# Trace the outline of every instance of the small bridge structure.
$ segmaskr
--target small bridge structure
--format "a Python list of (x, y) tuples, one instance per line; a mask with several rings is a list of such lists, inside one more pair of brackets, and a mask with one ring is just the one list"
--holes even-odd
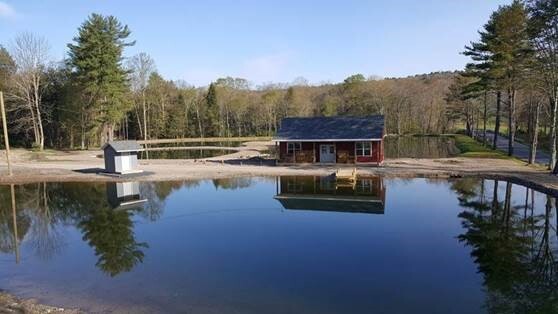
[(354, 168), (338, 168), (333, 174), (336, 180), (338, 186), (353, 186), (356, 184), (357, 174), (357, 169), (356, 167)]

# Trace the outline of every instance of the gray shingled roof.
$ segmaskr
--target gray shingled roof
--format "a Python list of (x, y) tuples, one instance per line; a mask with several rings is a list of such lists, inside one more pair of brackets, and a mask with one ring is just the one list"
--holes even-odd
[(370, 139), (379, 139), (383, 137), (384, 123), (384, 115), (374, 115), (376, 116), (356, 117), (343, 116), (333, 117), (288, 118), (282, 119), (280, 128), (274, 140), (278, 141), (293, 140), (347, 140)]
[(106, 143), (105, 143), (102, 148), (103, 150), (109, 146), (113, 148), (116, 152), (123, 152), (138, 151), (143, 149), (141, 145), (139, 145), (137, 141), (110, 141)]
[(287, 195), (279, 195), (275, 197), (285, 209), (292, 210), (318, 210), (325, 211), (348, 212), (362, 213), (379, 214), (384, 214), (384, 204), (379, 200), (370, 199), (368, 201), (364, 198), (360, 199), (356, 198), (352, 199), (346, 196), (329, 195), (302, 195), (291, 194)]

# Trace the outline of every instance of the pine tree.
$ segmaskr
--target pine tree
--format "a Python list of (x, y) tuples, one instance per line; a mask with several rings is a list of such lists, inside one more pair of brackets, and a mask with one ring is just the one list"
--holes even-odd
[(496, 53), (495, 60), (500, 71), (503, 85), (507, 93), (508, 117), (508, 155), (513, 156), (516, 128), (516, 94), (521, 85), (522, 81), (525, 77), (525, 72), (531, 56), (531, 48), (527, 31), (528, 21), (527, 12), (523, 3), (518, 0), (514, 0), (511, 5), (499, 8), (500, 14), (496, 21), (496, 29), (497, 39), (493, 44), (493, 49)]
[(496, 90), (497, 98), (496, 119), (493, 145), (495, 149), (500, 126), (501, 96), (503, 89), (507, 94), (508, 116), (508, 155), (513, 155), (516, 127), (516, 95), (526, 66), (529, 62), (531, 52), (527, 27), (528, 23), (527, 12), (522, 2), (516, 0), (510, 5), (502, 6), (492, 14), (483, 31), (479, 32), (481, 37), (480, 41), (465, 47), (465, 55), (470, 56), (474, 63), (467, 64), (467, 70), (476, 75), (480, 79), (479, 83)]
[(484, 26), (483, 30), (479, 31), (480, 39), (478, 42), (473, 42), (468, 46), (465, 47), (464, 55), (468, 56), (472, 59), (472, 63), (467, 64), (466, 68), (467, 76), (474, 76), (479, 78), (479, 82), (496, 92), (497, 96), (494, 133), (492, 149), (496, 149), (500, 129), (501, 107), (501, 73), (496, 62), (496, 53), (494, 50), (494, 43), (497, 39), (496, 28), (496, 21), (499, 17), (501, 13), (497, 11), (491, 15), (489, 20)]
[(209, 86), (208, 91), (205, 98), (206, 106), (205, 116), (204, 123), (205, 134), (208, 136), (218, 136), (219, 132), (219, 127), (218, 114), (219, 112), (217, 96), (217, 89), (214, 83), (211, 83)]
[(69, 44), (69, 65), (73, 68), (75, 77), (81, 89), (84, 96), (83, 108), (81, 113), (84, 118), (85, 126), (82, 138), (87, 133), (91, 135), (100, 135), (101, 142), (112, 139), (116, 125), (124, 116), (131, 106), (126, 96), (129, 90), (126, 71), (122, 65), (124, 48), (135, 43), (126, 41), (130, 34), (128, 27), (121, 24), (114, 16), (105, 16), (98, 14), (93, 14), (79, 27), (78, 36), (74, 38), (74, 44)]
[[(0, 44), (0, 91), (5, 93), (7, 89), (9, 84), (8, 84), (10, 76), (14, 73), (15, 69), (15, 65), (14, 61), (7, 50), (2, 46)], [(4, 142), (3, 136), (3, 132), (0, 132), (0, 147)]]
[(8, 86), (8, 82), (9, 78), (15, 70), (15, 65), (14, 61), (8, 51), (4, 47), (0, 45), (0, 91), (6, 92)]

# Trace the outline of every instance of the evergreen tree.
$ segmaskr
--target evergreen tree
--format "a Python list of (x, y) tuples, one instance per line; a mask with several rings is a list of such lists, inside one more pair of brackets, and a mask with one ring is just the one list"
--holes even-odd
[(8, 80), (10, 76), (15, 70), (15, 65), (14, 61), (8, 51), (4, 47), (0, 45), (0, 91), (5, 92), (8, 86)]
[(499, 8), (500, 13), (499, 17), (496, 21), (496, 28), (497, 40), (493, 43), (495, 52), (496, 50), (495, 60), (500, 70), (504, 87), (507, 93), (508, 117), (508, 155), (513, 156), (516, 128), (516, 98), (517, 92), (521, 85), (522, 81), (525, 77), (525, 71), (530, 62), (531, 50), (527, 29), (528, 21), (526, 8), (522, 2), (518, 0), (514, 0), (511, 5)]
[(492, 14), (483, 31), (479, 32), (481, 37), (480, 41), (465, 47), (465, 55), (470, 56), (473, 62), (467, 65), (468, 71), (477, 75), (480, 79), (479, 84), (496, 89), (497, 97), (496, 119), (493, 144), (495, 149), (500, 125), (501, 99), (501, 92), (506, 90), (508, 110), (508, 155), (513, 155), (516, 127), (516, 94), (530, 56), (530, 47), (527, 29), (528, 21), (526, 9), (522, 2), (516, 0), (510, 5), (502, 6)]
[(466, 65), (466, 69), (469, 76), (474, 76), (480, 79), (479, 82), (495, 91), (497, 96), (494, 133), (493, 142), (493, 149), (497, 149), (497, 143), (500, 130), (501, 106), (501, 72), (496, 62), (496, 53), (494, 50), (494, 43), (497, 39), (496, 28), (496, 21), (499, 17), (501, 13), (498, 10), (491, 15), (489, 20), (484, 26), (483, 30), (479, 31), (480, 39), (478, 42), (473, 42), (468, 46), (466, 46), (463, 54), (470, 57), (474, 61)]
[(205, 130), (205, 134), (208, 136), (219, 136), (219, 124), (218, 115), (219, 111), (218, 104), (218, 98), (216, 85), (213, 83), (211, 83), (208, 89), (205, 99), (206, 105), (205, 120), (204, 124)]
[(98, 14), (93, 14), (79, 27), (78, 36), (74, 38), (74, 43), (68, 45), (69, 51), (69, 64), (73, 69), (75, 77), (84, 95), (82, 113), (85, 124), (85, 131), (90, 135), (100, 135), (101, 142), (112, 139), (116, 125), (124, 116), (130, 107), (130, 103), (127, 99), (128, 88), (127, 74), (122, 65), (124, 48), (135, 43), (126, 41), (130, 34), (128, 27), (121, 24), (114, 16), (105, 16)]
[[(4, 47), (0, 45), (0, 91), (5, 93), (8, 87), (9, 78), (15, 70), (15, 64), (12, 58), (9, 53)], [(0, 148), (4, 142), (3, 136), (3, 132), (0, 132)]]

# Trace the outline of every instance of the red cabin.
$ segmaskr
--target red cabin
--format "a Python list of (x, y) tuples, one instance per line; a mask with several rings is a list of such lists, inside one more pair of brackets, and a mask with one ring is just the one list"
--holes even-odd
[(344, 116), (332, 117), (286, 118), (281, 121), (281, 126), (274, 140), (278, 146), (278, 162), (282, 164), (316, 163), (331, 164), (358, 164), (381, 165), (384, 159), (384, 115), (362, 117), (348, 117)]

